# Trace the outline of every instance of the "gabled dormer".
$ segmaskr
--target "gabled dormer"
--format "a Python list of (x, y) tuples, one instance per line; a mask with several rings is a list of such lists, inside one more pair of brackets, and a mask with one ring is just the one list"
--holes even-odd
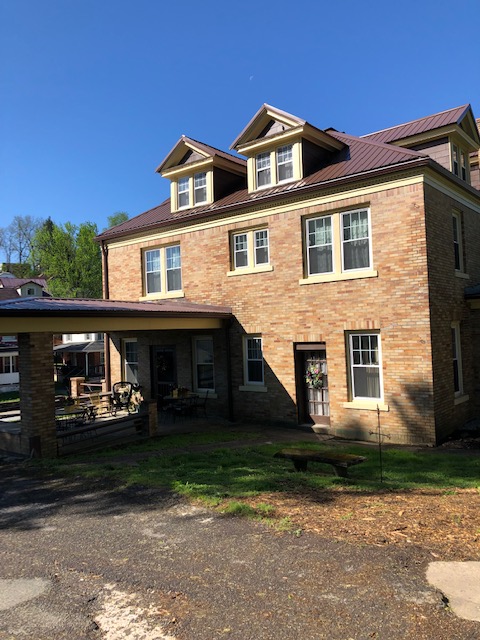
[(400, 125), (364, 136), (364, 138), (408, 148), (427, 154), (455, 175), (467, 183), (471, 182), (469, 156), (478, 152), (480, 145), (479, 131), (470, 105), (467, 104)]
[(304, 120), (268, 105), (264, 104), (230, 146), (240, 154), (247, 156), (248, 176), (248, 188), (249, 192), (272, 187), (294, 181), (301, 180), (327, 160), (330, 155), (342, 149), (345, 145), (325, 132), (314, 127)]
[(171, 211), (174, 212), (211, 204), (228, 193), (245, 187), (246, 181), (246, 164), (244, 160), (184, 136), (183, 135), (164, 160), (159, 166), (156, 171), (164, 177), (169, 179), (171, 184)]

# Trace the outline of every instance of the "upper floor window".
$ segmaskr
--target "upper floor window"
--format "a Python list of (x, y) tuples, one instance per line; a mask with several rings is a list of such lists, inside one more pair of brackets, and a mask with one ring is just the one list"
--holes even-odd
[(194, 204), (198, 204), (203, 203), (207, 201), (207, 177), (205, 172), (194, 174)]
[(271, 169), (270, 152), (264, 152), (266, 153), (261, 153), (256, 156), (256, 179), (258, 188), (271, 185)]
[(269, 234), (267, 228), (244, 231), (243, 233), (232, 234), (232, 265), (234, 270), (262, 268), (269, 264)]
[(370, 216), (368, 209), (334, 214), (306, 220), (306, 270), (308, 276), (348, 273), (358, 271), (364, 272), (372, 269)]
[(370, 267), (369, 215), (367, 210), (363, 210), (342, 214), (342, 241), (343, 271), (358, 269), (365, 269)]
[(183, 177), (178, 180), (178, 207), (181, 208), (187, 207), (190, 205), (189, 182), (189, 177)]
[(455, 144), (451, 144), (451, 158), (452, 172), (463, 180), (465, 181), (469, 181), (469, 158), (467, 152)]
[(145, 251), (145, 288), (146, 294), (165, 293), (178, 291), (182, 290), (181, 264), (181, 256), (180, 245), (173, 245), (156, 249)]
[(292, 180), (294, 176), (293, 159), (293, 145), (285, 145), (278, 148), (274, 151), (263, 152), (258, 154), (255, 159), (256, 188), (267, 187), (276, 184)]
[(461, 218), (461, 214), (454, 211), (452, 215), (453, 229), (454, 259), (455, 269), (454, 270), (464, 272), (463, 261), (462, 231)]
[(281, 147), (276, 150), (277, 172), (277, 181), (281, 182), (293, 179), (293, 156), (292, 145), (287, 145)]

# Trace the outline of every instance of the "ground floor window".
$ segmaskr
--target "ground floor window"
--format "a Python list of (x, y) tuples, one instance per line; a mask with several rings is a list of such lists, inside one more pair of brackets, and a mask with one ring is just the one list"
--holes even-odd
[(194, 365), (195, 387), (197, 391), (213, 391), (215, 387), (214, 380), (214, 361), (213, 338), (210, 336), (196, 336), (194, 339), (194, 347), (193, 351), (194, 359)]
[(349, 373), (351, 394), (353, 400), (360, 399), (380, 399), (383, 397), (381, 363), (380, 336), (378, 333), (365, 333), (352, 333), (348, 335), (349, 345)]
[(461, 395), (463, 392), (463, 380), (462, 367), (461, 352), (460, 329), (459, 323), (453, 323), (451, 327), (452, 350), (453, 366), (453, 373), (454, 389), (455, 395)]
[(0, 374), (5, 374), (14, 373), (18, 372), (18, 355), (5, 355), (0, 357)]
[(245, 336), (244, 341), (244, 376), (246, 385), (264, 385), (264, 366), (263, 355), (262, 338), (259, 336)]
[(136, 339), (123, 339), (124, 379), (124, 380), (135, 384), (138, 383), (138, 345)]

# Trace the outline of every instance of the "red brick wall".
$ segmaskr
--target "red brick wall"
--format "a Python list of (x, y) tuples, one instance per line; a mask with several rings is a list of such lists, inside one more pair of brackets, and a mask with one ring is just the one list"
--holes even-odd
[[(375, 329), (381, 331), (385, 398), (390, 411), (381, 413), (382, 428), (394, 442), (435, 442), (429, 299), (443, 309), (437, 285), (429, 293), (423, 186), (413, 185), (372, 194), (367, 197), (350, 198), (338, 203), (312, 207), (293, 207), (290, 211), (260, 218), (249, 224), (225, 221), (221, 226), (192, 233), (180, 234), (163, 242), (181, 241), (183, 286), (187, 300), (205, 303), (231, 305), (237, 321), (231, 332), (233, 373), (234, 409), (237, 417), (284, 422), (297, 420), (294, 356), (294, 342), (326, 342), (331, 405), (331, 427), (334, 432), (343, 436), (369, 438), (377, 425), (377, 411), (344, 408), (348, 395), (345, 331)], [(378, 270), (378, 278), (358, 279), (299, 286), (299, 279), (304, 278), (302, 248), (302, 217), (370, 205), (371, 213), (374, 269)], [(237, 229), (247, 229), (266, 223), (269, 229), (272, 271), (230, 277), (229, 233)], [(151, 241), (109, 249), (110, 298), (137, 300), (142, 294), (141, 248), (163, 244)], [(241, 336), (246, 333), (262, 333), (266, 369), (265, 378), (268, 393), (245, 392), (238, 389), (243, 384), (242, 343)], [(443, 218), (441, 234), (447, 233), (449, 251), (453, 242), (447, 214)], [(452, 287), (457, 287), (458, 308), (462, 307), (459, 281), (452, 276)], [(450, 318), (435, 339), (435, 345), (446, 338), (443, 334)], [(437, 215), (429, 205), (427, 219), (432, 223)], [(436, 400), (439, 407), (441, 389), (436, 387)], [(435, 255), (430, 254), (430, 267), (435, 263)], [(443, 259), (448, 260), (443, 246)]]

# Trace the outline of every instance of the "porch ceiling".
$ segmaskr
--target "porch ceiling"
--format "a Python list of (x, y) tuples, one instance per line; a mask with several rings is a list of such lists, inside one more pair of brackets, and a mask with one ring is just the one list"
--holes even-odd
[(191, 303), (185, 300), (169, 300), (154, 302), (128, 302), (109, 300), (39, 298), (18, 298), (0, 302), (0, 335), (9, 335), (21, 333), (72, 333), (184, 329), (208, 329), (221, 328), (223, 320), (233, 316), (230, 307)]

